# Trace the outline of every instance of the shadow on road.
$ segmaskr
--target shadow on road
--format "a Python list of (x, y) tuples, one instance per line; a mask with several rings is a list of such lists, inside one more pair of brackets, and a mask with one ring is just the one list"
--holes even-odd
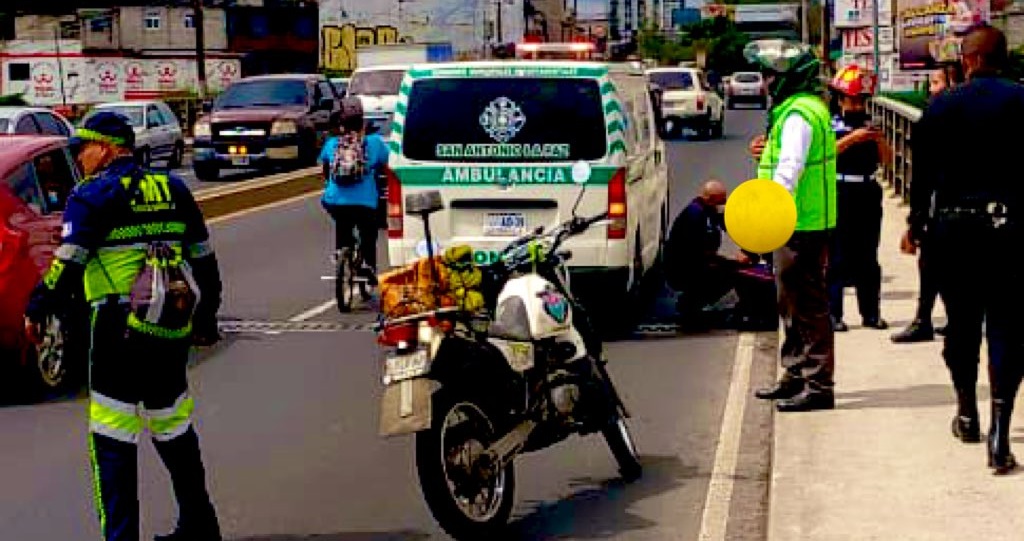
[(395, 532), (367, 532), (297, 535), (288, 534), (238, 538), (229, 539), (229, 541), (422, 541), (430, 538), (430, 534), (414, 531), (399, 531)]
[[(835, 396), (837, 401), (836, 409), (897, 408), (895, 409), (943, 406), (950, 406), (951, 413), (956, 402), (955, 394), (951, 384), (925, 384), (898, 388), (893, 388), (851, 392), (837, 392)], [(989, 393), (987, 388), (978, 386), (978, 399), (983, 401), (989, 399)]]
[(633, 484), (625, 484), (620, 480), (575, 479), (570, 483), (574, 487), (588, 487), (563, 500), (556, 502), (527, 502), (536, 507), (531, 513), (511, 523), (505, 540), (522, 539), (554, 539), (567, 536), (577, 539), (602, 539), (644, 530), (657, 525), (656, 523), (628, 512), (632, 504), (675, 489), (688, 480), (701, 478), (696, 467), (684, 465), (676, 456), (645, 456), (641, 460), (644, 466), (644, 477)]

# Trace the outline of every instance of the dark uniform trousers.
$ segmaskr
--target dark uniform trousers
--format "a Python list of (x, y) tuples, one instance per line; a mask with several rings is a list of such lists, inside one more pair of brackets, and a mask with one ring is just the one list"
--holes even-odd
[(929, 264), (935, 264), (940, 295), (946, 307), (948, 321), (943, 356), (957, 390), (966, 389), (973, 396), (977, 378), (983, 327), (988, 342), (989, 376), (992, 398), (1005, 400), (1012, 405), (1024, 372), (1024, 338), (1021, 333), (1024, 328), (1024, 275), (1021, 265), (1006, 258), (1006, 253), (1022, 245), (1024, 233), (1019, 225), (1010, 224), (995, 228), (990, 217), (963, 218), (939, 216), (934, 223), (934, 233), (929, 239)]
[(781, 363), (785, 371), (781, 381), (801, 380), (809, 387), (816, 390), (831, 390), (834, 385), (834, 335), (830, 319), (826, 272), (830, 232), (825, 231), (799, 232), (794, 233), (789, 242), (775, 253), (777, 285), (779, 297), (779, 310), (784, 326), (784, 336), (781, 352)]
[[(89, 383), (91, 404), (90, 448), (94, 474), (94, 487), (101, 527), (107, 541), (137, 541), (139, 537), (139, 512), (137, 470), (137, 439), (142, 427), (121, 414), (136, 415), (140, 423), (148, 419), (156, 450), (169, 472), (179, 509), (179, 526), (190, 531), (219, 532), (215, 511), (206, 489), (205, 474), (196, 433), (191, 425), (191, 401), (189, 397), (186, 371), (189, 341), (158, 338), (127, 330), (128, 305), (115, 299), (97, 306), (93, 317)], [(121, 418), (118, 422), (106, 424), (95, 421), (105, 410), (108, 418)]]
[(878, 248), (880, 240), (882, 221), (882, 187), (870, 177), (862, 175), (860, 181), (837, 181), (837, 223), (829, 251), (828, 273), (830, 310), (833, 318), (840, 320), (844, 317), (843, 301), (845, 288), (851, 286), (855, 287), (860, 315), (864, 319), (879, 318), (880, 312), (881, 269), (878, 259)]

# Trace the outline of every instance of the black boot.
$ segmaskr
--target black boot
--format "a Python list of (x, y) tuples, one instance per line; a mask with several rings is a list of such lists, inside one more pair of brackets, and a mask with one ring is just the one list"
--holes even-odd
[(179, 518), (177, 527), (173, 533), (162, 536), (156, 536), (156, 541), (222, 541), (217, 515), (206, 488), (205, 469), (202, 463), (198, 439), (194, 429), (190, 427), (185, 433), (168, 441), (154, 441), (158, 454), (168, 470), (178, 505)]
[(787, 377), (777, 383), (774, 387), (770, 388), (759, 389), (754, 393), (757, 398), (765, 400), (788, 399), (797, 395), (804, 389), (805, 385), (802, 379)]
[(957, 413), (952, 422), (952, 432), (954, 437), (965, 443), (977, 443), (981, 441), (979, 415), (977, 408), (975, 387), (967, 387), (956, 389), (957, 397)]
[(1013, 407), (1012, 401), (1001, 399), (992, 399), (992, 417), (991, 426), (988, 437), (988, 466), (994, 470), (994, 474), (999, 475), (1005, 474), (1012, 470), (1016, 467), (1016, 460), (1010, 449), (1010, 424)]
[(862, 318), (862, 326), (867, 328), (871, 328), (879, 330), (884, 330), (888, 328), (888, 324), (885, 320), (878, 316), (871, 316), (873, 317)]
[(834, 393), (830, 390), (818, 389), (807, 387), (803, 392), (789, 399), (781, 400), (776, 403), (776, 409), (781, 412), (800, 412), (835, 409)]
[(913, 343), (933, 340), (935, 331), (930, 323), (916, 319), (904, 330), (891, 336), (892, 343)]
[(834, 332), (847, 332), (849, 329), (848, 325), (843, 321), (842, 317), (831, 316), (832, 327)]

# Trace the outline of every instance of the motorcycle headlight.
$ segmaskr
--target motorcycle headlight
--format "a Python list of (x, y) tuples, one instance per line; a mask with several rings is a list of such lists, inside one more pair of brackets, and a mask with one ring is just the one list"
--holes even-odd
[(291, 135), (297, 133), (297, 123), (291, 120), (278, 120), (273, 122), (271, 129), (271, 135)]
[(195, 123), (193, 131), (193, 136), (199, 138), (208, 138), (212, 136), (212, 131), (210, 122), (206, 120), (200, 120)]

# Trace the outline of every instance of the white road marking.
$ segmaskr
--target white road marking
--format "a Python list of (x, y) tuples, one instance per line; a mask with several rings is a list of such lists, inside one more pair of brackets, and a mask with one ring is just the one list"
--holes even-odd
[(739, 337), (719, 436), (702, 518), (699, 541), (724, 541), (726, 536), (735, 475), (750, 377), (756, 333), (742, 333)]
[(337, 299), (333, 299), (298, 314), (289, 319), (289, 322), (303, 322), (318, 316), (336, 307), (337, 303)]
[(323, 281), (336, 281), (337, 277), (333, 275), (323, 275), (319, 278)]

